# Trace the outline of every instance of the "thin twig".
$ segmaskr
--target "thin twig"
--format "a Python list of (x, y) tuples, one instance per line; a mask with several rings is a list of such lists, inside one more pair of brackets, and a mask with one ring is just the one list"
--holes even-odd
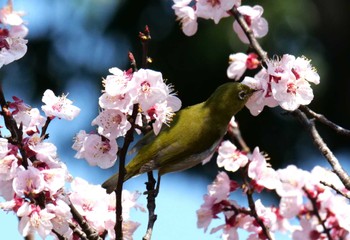
[(139, 109), (139, 105), (138, 104), (134, 104), (132, 114), (129, 120), (131, 127), (127, 132), (125, 136), (123, 145), (118, 154), (119, 154), (119, 168), (118, 181), (117, 186), (115, 190), (116, 196), (116, 222), (114, 230), (115, 230), (116, 238), (118, 240), (123, 240), (123, 236), (122, 225), (123, 221), (122, 212), (122, 193), (125, 174), (125, 165), (126, 157), (129, 147), (131, 143), (134, 139), (133, 137), (135, 126), (135, 120)]
[(338, 160), (331, 151), (323, 140), (321, 136), (319, 134), (316, 128), (313, 120), (308, 119), (306, 115), (300, 110), (298, 109), (292, 112), (294, 116), (298, 118), (300, 122), (304, 125), (311, 136), (315, 145), (317, 146), (319, 150), (323, 155), (332, 167), (332, 168), (335, 173), (339, 178), (346, 188), (348, 190), (350, 190), (350, 177), (342, 167)]
[(350, 195), (347, 193), (345, 193), (332, 184), (328, 183), (324, 181), (320, 181), (320, 183), (332, 189), (339, 194), (346, 198), (350, 200)]
[(250, 190), (248, 190), (247, 193), (247, 197), (249, 206), (251, 210), (251, 214), (255, 219), (259, 225), (261, 227), (264, 234), (267, 239), (271, 240), (273, 239), (271, 236), (269, 228), (265, 225), (263, 221), (258, 215), (256, 210), (255, 205), (253, 198), (253, 192)]
[(232, 14), (239, 24), (245, 33), (247, 37), (249, 40), (251, 46), (256, 52), (262, 60), (262, 61), (266, 63), (268, 59), (267, 54), (262, 48), (261, 46), (255, 37), (253, 32), (244, 19), (244, 17), (239, 12), (236, 7), (235, 5), (234, 7), (228, 12)]
[(149, 42), (151, 39), (150, 31), (148, 26), (146, 24), (144, 31), (139, 33), (139, 37), (141, 41), (142, 45), (142, 51), (143, 49), (142, 58), (142, 66), (145, 70), (146, 69), (149, 62), (150, 62), (150, 58), (148, 56), (148, 46)]
[(79, 225), (82, 229), (82, 231), (85, 235), (86, 233), (86, 239), (91, 240), (102, 240), (102, 239), (98, 234), (95, 229), (92, 228), (88, 223), (81, 215), (70, 201), (69, 205), (71, 212), (73, 216), (74, 220), (76, 220)]
[(88, 239), (85, 233), (80, 229), (79, 228), (78, 226), (72, 223), (69, 223), (69, 227), (73, 230), (73, 233), (77, 234), (81, 240), (88, 240)]
[(250, 152), (250, 148), (249, 147), (246, 143), (241, 134), (241, 132), (238, 126), (236, 127), (232, 127), (234, 126), (230, 127), (229, 126), (228, 134), (231, 138), (236, 140), (240, 146), (240, 147), (243, 152), (248, 153)]
[(43, 139), (47, 138), (48, 136), (46, 133), (49, 125), (52, 119), (49, 117), (47, 117), (46, 121), (43, 127), (42, 126), (42, 131), (40, 137)]
[(310, 201), (312, 205), (312, 211), (313, 213), (317, 218), (320, 224), (322, 225), (323, 229), (327, 236), (328, 240), (332, 240), (333, 239), (330, 233), (330, 229), (326, 227), (325, 222), (321, 217), (319, 212), (318, 209), (317, 197), (315, 198), (311, 196), (307, 189), (303, 188), (303, 189)]
[(152, 235), (153, 229), (154, 224), (157, 219), (157, 215), (155, 213), (156, 204), (155, 200), (158, 193), (157, 194), (157, 189), (155, 188), (156, 182), (153, 176), (153, 175), (152, 171), (151, 171), (147, 173), (148, 175), (148, 181), (144, 184), (146, 184), (146, 190), (147, 190), (145, 194), (147, 194), (147, 208), (149, 213), (147, 230), (145, 236), (144, 234), (143, 240), (150, 240)]
[(20, 127), (17, 127), (17, 124), (10, 111), (8, 108), (8, 105), (5, 99), (5, 98), (1, 84), (0, 85), (0, 96), (1, 114), (4, 118), (4, 122), (7, 129), (10, 131), (11, 135), (11, 140), (10, 138), (11, 143), (17, 146), (18, 147), (22, 157), (22, 166), (25, 168), (29, 167), (28, 166), (28, 161), (26, 152), (24, 148), (23, 141), (23, 137), (22, 124), (20, 124)]
[(337, 133), (345, 136), (350, 137), (350, 130), (344, 128), (336, 124), (325, 117), (324, 115), (316, 113), (306, 106), (300, 106), (299, 109), (305, 113), (312, 117), (319, 122), (329, 127)]

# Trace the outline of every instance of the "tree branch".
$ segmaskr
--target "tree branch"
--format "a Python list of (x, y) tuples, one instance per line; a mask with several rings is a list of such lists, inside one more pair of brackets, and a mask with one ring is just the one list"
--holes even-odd
[(327, 228), (324, 221), (321, 217), (319, 212), (318, 209), (317, 197), (312, 197), (305, 187), (303, 189), (310, 201), (312, 205), (312, 212), (317, 218), (327, 236), (327, 237), (329, 240), (333, 240), (333, 239), (330, 233), (330, 229)]
[(350, 130), (344, 128), (327, 119), (324, 115), (316, 113), (306, 106), (300, 106), (299, 109), (321, 123), (329, 127), (337, 133), (345, 136), (350, 137)]
[(261, 227), (264, 234), (267, 239), (272, 240), (273, 238), (271, 237), (269, 228), (265, 225), (263, 221), (258, 215), (256, 210), (255, 205), (253, 198), (253, 192), (249, 189), (247, 192), (247, 197), (249, 206), (251, 210), (251, 214), (255, 219), (259, 225)]
[(232, 14), (239, 24), (245, 33), (247, 37), (249, 40), (251, 46), (256, 52), (258, 54), (262, 61), (266, 63), (268, 59), (267, 53), (263, 50), (261, 46), (255, 37), (253, 32), (244, 19), (244, 18), (240, 12), (238, 11), (236, 6), (235, 6), (228, 12), (231, 14)]
[(321, 136), (319, 134), (316, 128), (313, 120), (308, 119), (306, 115), (300, 110), (298, 109), (294, 111), (293, 110), (292, 114), (299, 119), (299, 120), (305, 127), (311, 136), (315, 145), (317, 146), (319, 150), (327, 160), (332, 167), (332, 168), (335, 173), (339, 178), (346, 188), (348, 190), (350, 190), (350, 177), (342, 167), (338, 160), (331, 151), (323, 140)]
[(82, 229), (82, 232), (85, 234), (80, 236), (81, 237), (84, 239), (84, 235), (86, 235), (86, 239), (91, 240), (102, 240), (101, 236), (100, 238), (99, 236), (95, 229), (93, 229), (81, 215), (74, 206), (71, 202), (69, 202), (69, 206), (71, 210), (73, 217), (77, 222)]
[(157, 215), (155, 213), (156, 204), (155, 200), (158, 193), (156, 187), (155, 189), (156, 182), (153, 176), (153, 175), (152, 171), (151, 171), (147, 173), (148, 175), (148, 182), (144, 183), (146, 184), (146, 188), (147, 190), (145, 194), (147, 194), (147, 208), (149, 213), (148, 224), (146, 233), (143, 238), (143, 240), (150, 240), (152, 235), (153, 229), (154, 224), (157, 219)]

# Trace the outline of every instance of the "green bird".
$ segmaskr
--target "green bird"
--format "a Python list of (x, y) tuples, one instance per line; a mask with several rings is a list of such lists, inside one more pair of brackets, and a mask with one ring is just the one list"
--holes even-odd
[[(183, 109), (177, 112), (169, 127), (167, 126), (163, 128), (157, 136), (152, 131), (145, 135), (135, 146), (131, 151), (138, 151), (137, 155), (126, 165), (124, 182), (134, 176), (154, 170), (159, 170), (158, 177), (166, 173), (184, 170), (194, 166), (213, 154), (226, 132), (229, 122), (234, 115), (242, 109), (254, 90), (243, 84), (230, 82), (219, 86), (211, 96), (206, 101)], [(117, 186), (118, 178), (118, 174), (115, 174), (102, 184), (102, 187), (106, 189), (108, 193), (113, 192)]]

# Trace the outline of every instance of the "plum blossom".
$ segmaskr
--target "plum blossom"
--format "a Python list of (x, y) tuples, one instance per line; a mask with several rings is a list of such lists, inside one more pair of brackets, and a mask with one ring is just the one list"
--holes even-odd
[(107, 75), (106, 80), (105, 78), (102, 82), (104, 86), (105, 90), (106, 93), (111, 96), (115, 96), (119, 94), (125, 94), (131, 90), (134, 86), (133, 81), (131, 81), (132, 77), (132, 72), (129, 70), (127, 71), (123, 71), (116, 67), (114, 67), (109, 69), (109, 72), (113, 74), (111, 75)]
[(62, 118), (68, 120), (72, 120), (79, 114), (80, 110), (79, 108), (71, 104), (73, 103), (73, 102), (67, 98), (67, 95), (63, 95), (60, 97), (55, 96), (55, 95), (52, 90), (46, 90), (43, 95), (42, 100), (46, 105), (42, 105), (42, 109), (45, 113), (47, 117), (51, 117), (51, 118), (55, 117)]
[(80, 178), (75, 178), (71, 184), (71, 192), (69, 196), (70, 201), (74, 205), (77, 210), (98, 232), (102, 233), (104, 229), (105, 222), (108, 216), (108, 210), (109, 196), (106, 192), (101, 186), (89, 184), (88, 182)]
[(250, 162), (248, 168), (248, 175), (254, 182), (259, 191), (261, 187), (264, 187), (270, 189), (275, 189), (280, 183), (277, 173), (273, 168), (269, 167), (264, 156), (263, 155), (260, 151), (258, 147), (256, 147), (250, 157)]
[(178, 98), (171, 95), (169, 95), (167, 99), (161, 103), (157, 103), (149, 109), (146, 111), (147, 115), (146, 116), (151, 120), (155, 120), (152, 124), (153, 129), (155, 134), (157, 135), (160, 131), (163, 124), (163, 123), (169, 125), (169, 124), (172, 120), (172, 119), (175, 114), (174, 112), (178, 111), (181, 107), (181, 102)]
[(247, 69), (255, 69), (259, 66), (260, 62), (258, 59), (258, 56), (254, 53), (247, 54), (241, 53), (237, 53), (235, 54), (231, 54), (229, 57), (229, 62), (230, 64), (227, 70), (227, 75), (230, 79), (239, 80), (244, 73)]
[[(71, 184), (71, 192), (69, 198), (81, 215), (85, 217), (88, 222), (101, 234), (106, 229), (113, 240), (115, 235), (114, 231), (115, 219), (115, 193), (109, 194), (99, 185), (93, 185), (80, 178), (75, 178)], [(143, 208), (136, 202), (139, 196), (139, 193), (131, 193), (124, 189), (122, 193), (123, 215), (123, 227), (126, 235), (131, 236), (139, 225), (139, 223), (129, 221), (130, 208), (137, 208), (143, 210)]]
[(31, 135), (35, 133), (39, 133), (39, 128), (42, 128), (45, 123), (45, 119), (40, 113), (39, 109), (35, 108), (31, 108), (31, 109), (23, 111), (19, 111), (15, 114), (13, 114), (13, 116), (19, 127), (20, 123), (23, 127), (23, 131), (28, 135)]
[(181, 27), (183, 31), (186, 36), (192, 36), (196, 33), (198, 28), (197, 17), (196, 13), (193, 7), (189, 6), (188, 6), (192, 0), (174, 0), (174, 4), (172, 7), (174, 10), (177, 17), (177, 20), (180, 21)]
[(242, 83), (256, 90), (253, 94), (248, 100), (246, 104), (246, 106), (249, 110), (252, 115), (256, 116), (261, 113), (265, 106), (271, 107), (275, 107), (278, 106), (278, 102), (272, 97), (270, 85), (268, 81), (268, 75), (266, 69), (263, 68), (262, 70), (257, 73), (254, 77), (255, 78), (249, 77), (245, 77)]
[(7, 181), (12, 179), (15, 177), (19, 166), (17, 157), (12, 154), (2, 157), (0, 157), (0, 181)]
[(0, 11), (0, 67), (1, 67), (21, 58), (24, 56), (27, 50), (27, 40), (23, 38), (28, 34), (28, 29), (24, 26), (23, 21), (21, 17), (21, 13), (13, 11), (12, 1), (8, 1), (8, 5), (4, 6)]
[(196, 4), (196, 10), (197, 16), (206, 19), (210, 19), (214, 20), (215, 24), (218, 24), (221, 19), (230, 15), (227, 12), (233, 8), (234, 6), (238, 6), (241, 4), (241, 0), (198, 0)]
[(145, 111), (153, 106), (153, 105), (166, 99), (168, 95), (168, 91), (167, 87), (164, 83), (162, 75), (160, 72), (155, 71), (148, 69), (140, 69), (133, 74), (133, 81), (135, 81), (136, 88), (138, 93), (138, 97), (137, 101), (140, 105), (143, 111)]
[[(268, 23), (265, 18), (261, 17), (264, 11), (262, 7), (258, 5), (252, 7), (245, 5), (237, 8), (237, 9), (243, 16), (247, 24), (251, 29), (253, 33), (256, 38), (261, 38), (263, 37), (267, 34), (268, 30)], [(233, 28), (242, 42), (248, 44), (249, 44), (249, 40), (246, 35), (245, 33), (237, 21), (235, 21), (233, 25)]]
[(301, 105), (306, 105), (310, 103), (314, 96), (310, 83), (319, 84), (319, 76), (308, 60), (304, 57), (295, 58), (293, 55), (285, 54), (279, 59), (272, 59), (267, 62), (267, 69), (264, 68), (257, 74), (253, 78), (247, 77), (243, 80), (243, 83), (257, 90), (248, 101), (246, 104), (252, 115), (256, 116), (263, 110), (264, 106), (274, 107), (278, 105), (288, 111), (292, 111), (296, 109)]
[(66, 202), (60, 199), (59, 199), (54, 202), (56, 203), (50, 203), (46, 205), (46, 208), (48, 212), (54, 214), (54, 216), (51, 220), (52, 225), (54, 230), (62, 236), (71, 239), (73, 234), (73, 230), (69, 227), (69, 225), (72, 221), (73, 216), (72, 216), (70, 208)]
[(110, 140), (101, 136), (97, 134), (87, 134), (83, 132), (79, 132), (81, 133), (77, 134), (76, 141), (73, 146), (75, 150), (79, 149), (77, 154), (74, 156), (77, 158), (85, 158), (88, 163), (92, 166), (98, 166), (103, 169), (108, 168), (114, 165), (115, 161), (116, 161), (118, 148), (117, 144), (115, 140)]
[(17, 210), (17, 216), (20, 217), (19, 226), (19, 231), (23, 237), (30, 235), (29, 234), (37, 232), (42, 239), (44, 239), (52, 232), (53, 226), (51, 220), (56, 216), (53, 214), (48, 212), (47, 208), (42, 209), (38, 206), (26, 202)]
[(106, 137), (111, 139), (119, 137), (125, 135), (127, 131), (131, 128), (131, 125), (127, 119), (125, 114), (118, 110), (111, 109), (107, 109), (105, 110), (100, 112), (98, 116), (92, 121), (92, 125), (98, 125), (98, 133)]
[(36, 168), (32, 167), (28, 167), (28, 169), (21, 171), (19, 171), (13, 181), (13, 188), (17, 195), (22, 196), (26, 196), (32, 194), (36, 194), (44, 190), (45, 184), (44, 179), (44, 175)]
[(245, 166), (248, 162), (248, 158), (246, 154), (238, 150), (236, 146), (229, 141), (223, 141), (218, 149), (218, 153), (217, 162), (218, 167), (223, 167), (228, 171), (234, 172), (238, 170), (240, 168)]

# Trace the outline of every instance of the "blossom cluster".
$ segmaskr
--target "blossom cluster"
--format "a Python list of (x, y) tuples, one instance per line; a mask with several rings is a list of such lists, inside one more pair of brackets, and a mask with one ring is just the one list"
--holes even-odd
[[(196, 1), (188, 0), (173, 0), (174, 2), (173, 8), (177, 17), (181, 24), (182, 29), (185, 35), (192, 36), (198, 31), (198, 18), (212, 19), (217, 25), (221, 19), (232, 15), (232, 9), (237, 7), (237, 10), (244, 18), (248, 25), (252, 30), (253, 34), (256, 38), (260, 38), (266, 35), (268, 31), (268, 24), (265, 18), (262, 17), (263, 9), (260, 5), (253, 6), (241, 5), (241, 0), (200, 0)], [(236, 33), (242, 42), (248, 44), (249, 41), (243, 30), (236, 20), (233, 24), (233, 29)]]
[(104, 89), (102, 94), (99, 99), (99, 105), (101, 110), (98, 116), (92, 121), (92, 125), (97, 125), (97, 133), (88, 133), (81, 131), (77, 134), (73, 148), (77, 151), (76, 158), (85, 158), (90, 165), (105, 168), (109, 168), (115, 164), (118, 148), (116, 138), (124, 136), (131, 127), (128, 117), (132, 115), (133, 109), (136, 103), (138, 106), (138, 112), (135, 123), (142, 128), (144, 120), (152, 125), (154, 133), (158, 134), (163, 124), (167, 124), (171, 121), (175, 111), (181, 109), (181, 101), (174, 94), (171, 86), (165, 84), (164, 80), (161, 73), (150, 69), (140, 69), (135, 72), (129, 71), (123, 71), (117, 68), (110, 68), (110, 74), (103, 81)]
[[(311, 65), (310, 60), (304, 57), (296, 57), (289, 54), (285, 54), (280, 58), (271, 59), (267, 61), (267, 68), (261, 66), (261, 70), (253, 77), (246, 76), (241, 82), (256, 90), (257, 90), (249, 100), (246, 105), (246, 106), (254, 116), (260, 114), (265, 106), (272, 107), (280, 106), (287, 111), (292, 111), (296, 109), (301, 105), (307, 105), (312, 101), (314, 96), (310, 83), (319, 84), (320, 78), (315, 68)], [(256, 69), (261, 65), (257, 55), (254, 53), (247, 54), (241, 53), (236, 53), (229, 56), (230, 64), (227, 70), (228, 77), (235, 80), (239, 80), (243, 75), (247, 69)]]
[[(344, 186), (334, 173), (318, 166), (314, 167), (311, 172), (300, 169), (293, 165), (275, 171), (268, 163), (263, 153), (256, 147), (251, 154), (239, 151), (235, 145), (228, 141), (224, 141), (218, 149), (217, 165), (229, 172), (241, 171), (247, 177), (243, 184), (229, 178), (227, 172), (220, 172), (213, 183), (208, 186), (208, 193), (204, 197), (204, 202), (197, 211), (198, 221), (198, 227), (207, 230), (213, 219), (217, 219), (222, 213), (224, 223), (211, 229), (212, 234), (222, 229), (222, 239), (239, 239), (237, 229), (243, 229), (250, 234), (248, 239), (266, 239), (266, 235), (250, 207), (240, 206), (238, 202), (230, 199), (231, 193), (242, 189), (244, 194), (259, 193), (265, 189), (275, 191), (280, 199), (279, 206), (265, 206), (259, 198), (254, 203), (254, 210), (259, 218), (272, 234), (276, 232), (284, 232), (292, 239), (298, 240), (305, 239), (350, 239), (350, 218), (347, 213), (350, 209), (350, 204), (344, 197), (339, 195), (321, 181), (326, 181), (328, 185), (334, 186), (345, 193), (347, 192)], [(298, 225), (292, 224), (298, 220)]]
[[(46, 90), (41, 99), (45, 104), (41, 107), (46, 116), (41, 116), (39, 108), (32, 108), (17, 97), (13, 97), (14, 101), (9, 103), (9, 108), (4, 118), (13, 119), (15, 126), (5, 126), (13, 129), (17, 127), (16, 131), (17, 135), (22, 135), (22, 139), (14, 139), (14, 136), (0, 138), (0, 196), (6, 201), (0, 203), (0, 209), (7, 211), (13, 211), (19, 218), (19, 231), (24, 237), (37, 232), (43, 240), (49, 235), (58, 234), (67, 239), (75, 239), (73, 229), (77, 227), (71, 212), (71, 204), (75, 207), (81, 216), (96, 230), (99, 235), (107, 231), (112, 240), (115, 236), (114, 232), (115, 218), (115, 194), (107, 194), (103, 188), (99, 185), (94, 186), (79, 178), (73, 179), (64, 163), (59, 159), (56, 146), (52, 143), (44, 141), (47, 137), (43, 131), (53, 119), (58, 118), (72, 120), (79, 114), (80, 109), (72, 104), (71, 100), (67, 99), (66, 95), (58, 97), (50, 90)], [(131, 236), (139, 224), (132, 221), (128, 221), (131, 208), (141, 208), (136, 203), (139, 194), (124, 190), (122, 194), (123, 199), (124, 235)], [(71, 191), (65, 191), (65, 184), (71, 182)]]
[(0, 9), (0, 68), (4, 65), (8, 64), (23, 57), (27, 50), (27, 40), (23, 39), (28, 35), (28, 30), (23, 21), (22, 16), (23, 14), (20, 12), (13, 11), (12, 1), (9, 1), (7, 5)]
[[(320, 78), (314, 67), (313, 67), (308, 59), (304, 57), (296, 57), (289, 54), (285, 54), (280, 58), (272, 59), (267, 62), (267, 68), (263, 67), (261, 69), (254, 77), (245, 77), (242, 82), (252, 88), (257, 90), (248, 101), (246, 106), (254, 116), (258, 115), (263, 110), (264, 106), (273, 107), (279, 106), (288, 111), (292, 111), (296, 109), (301, 105), (308, 105), (312, 100), (314, 96), (310, 83), (319, 84)], [(241, 78), (246, 69), (255, 69), (260, 65), (256, 55), (252, 53), (247, 55), (243, 53), (231, 54), (230, 59), (231, 63), (227, 71), (228, 77), (237, 80)]]

